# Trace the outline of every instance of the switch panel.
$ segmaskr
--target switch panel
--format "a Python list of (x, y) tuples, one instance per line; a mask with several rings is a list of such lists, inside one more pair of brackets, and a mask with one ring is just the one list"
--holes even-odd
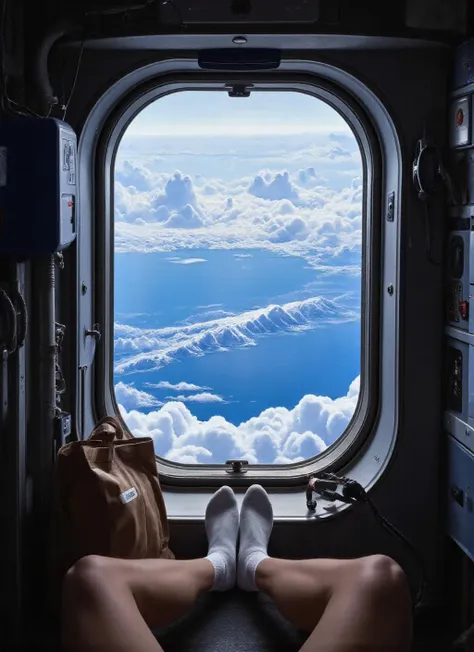
[[(474, 365), (474, 347), (466, 342), (452, 337), (448, 337), (445, 358), (445, 405), (447, 410), (463, 422), (474, 427)], [(473, 337), (467, 333), (464, 335), (468, 340)]]
[(463, 390), (467, 386), (464, 382), (463, 373), (465, 365), (467, 368), (468, 356), (464, 355), (466, 353), (460, 345), (469, 346), (459, 342), (458, 346), (448, 346), (446, 357), (446, 400), (447, 408), (452, 411), (460, 414), (464, 413), (466, 406), (465, 396)]
[(450, 117), (450, 142), (451, 146), (457, 148), (471, 144), (471, 127), (470, 100), (470, 96), (466, 96), (459, 99), (456, 99), (451, 106)]
[(448, 473), (447, 498), (448, 514), (448, 533), (471, 559), (474, 561), (474, 455), (455, 439), (448, 435), (447, 451)]
[(454, 230), (450, 231), (448, 235), (447, 256), (446, 314), (446, 320), (448, 324), (467, 331), (469, 327), (470, 267), (470, 238), (471, 234), (470, 225), (470, 219), (466, 218), (449, 219), (449, 224)]

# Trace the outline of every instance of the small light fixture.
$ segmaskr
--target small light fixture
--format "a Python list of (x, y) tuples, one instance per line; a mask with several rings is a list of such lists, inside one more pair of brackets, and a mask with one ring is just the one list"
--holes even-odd
[(247, 38), (244, 36), (235, 36), (232, 40), (232, 41), (234, 44), (243, 45), (247, 43)]

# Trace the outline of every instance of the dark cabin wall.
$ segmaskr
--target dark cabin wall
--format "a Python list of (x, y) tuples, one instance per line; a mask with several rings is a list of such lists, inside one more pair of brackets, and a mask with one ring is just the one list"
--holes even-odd
[[(410, 189), (407, 194), (404, 216), (403, 241), (404, 280), (406, 291), (403, 324), (405, 360), (401, 396), (403, 412), (401, 431), (406, 444), (405, 452), (394, 459), (392, 481), (388, 476), (383, 493), (375, 497), (380, 508), (402, 529), (410, 530), (423, 516), (423, 505), (432, 511), (425, 533), (430, 542), (429, 567), (433, 577), (436, 570), (446, 567), (447, 593), (439, 573), (438, 595), (450, 607), (455, 629), (460, 630), (474, 619), (473, 566), (454, 544), (448, 542), (443, 558), (443, 513), (441, 497), (433, 493), (437, 478), (438, 456), (442, 470), (441, 393), (440, 373), (442, 357), (441, 275), (428, 264), (424, 255), (424, 229), (417, 202)], [(428, 97), (433, 135), (443, 141), (442, 115), (446, 98), (446, 75), (450, 65), (443, 54), (391, 52), (364, 52), (324, 53), (324, 57), (356, 71), (386, 99), (403, 133), (403, 144), (408, 154), (405, 171), (407, 175), (415, 142), (421, 133)], [(9, 363), (10, 378), (14, 384), (9, 400), (9, 409), (13, 416), (7, 428), (0, 429), (1, 449), (2, 495), (9, 498), (3, 501), (0, 516), (7, 536), (2, 538), (0, 573), (0, 608), (3, 615), (0, 642), (8, 641), (8, 651), (15, 649), (8, 637), (20, 621), (14, 584), (17, 578), (17, 499), (25, 499), (26, 489), (20, 471), (25, 468), (19, 454), (21, 423), (27, 415), (20, 389), (32, 376), (21, 376), (19, 361), (13, 358)], [(364, 554), (380, 548), (390, 554), (390, 538), (373, 529), (370, 514), (365, 514), (356, 524), (346, 516), (332, 523), (324, 532), (309, 525), (304, 528), (290, 524), (278, 525), (275, 530), (272, 553), (290, 556), (322, 555), (347, 556), (345, 541), (352, 540), (351, 554)], [(70, 114), (70, 122), (80, 124), (88, 109), (110, 81), (123, 74), (132, 67), (153, 60), (157, 53), (98, 53), (93, 56), (86, 53)], [(33, 55), (33, 45), (39, 41), (46, 26), (70, 8), (81, 9), (85, 3), (44, 2), (39, 12), (37, 0), (31, 0), (26, 12), (26, 52), (30, 61)], [(12, 76), (11, 95), (18, 100), (33, 93), (31, 82), (25, 89), (21, 32), (17, 26), (8, 31), (16, 34), (8, 66)], [(205, 551), (205, 538), (202, 523), (172, 523), (173, 545), (179, 556), (189, 554), (188, 542), (192, 537), (196, 544), (191, 553), (198, 555)], [(352, 1), (325, 0), (320, 7), (322, 12), (337, 31), (337, 21), (344, 12), (349, 16)], [(0, 260), (0, 283), (10, 283), (26, 272), (26, 293), (30, 288), (27, 271)], [(69, 334), (73, 342), (74, 306), (65, 292), (62, 315), (70, 324)], [(35, 410), (29, 416), (30, 438), (35, 436)], [(401, 468), (405, 482), (405, 492), (400, 492), (400, 484), (395, 479)], [(65, 287), (76, 280), (67, 271), (61, 277)], [(75, 251), (70, 249), (66, 270), (73, 268)], [(21, 21), (22, 2), (14, 2), (15, 9)], [(24, 544), (34, 551), (35, 540), (33, 535)], [(67, 356), (71, 370), (75, 363), (73, 356)], [(468, 577), (462, 594), (461, 576)], [(394, 22), (397, 30), (402, 29), (403, 20)], [(384, 26), (389, 33), (393, 23), (389, 20)], [(419, 532), (413, 543), (423, 543)], [(369, 532), (372, 537), (370, 548), (366, 545)], [(30, 383), (30, 394), (35, 394), (35, 385)], [(293, 549), (288, 549), (288, 541), (294, 542)], [(381, 24), (379, 15), (372, 23)], [(75, 58), (68, 62), (73, 70)], [(71, 76), (66, 70), (66, 79), (70, 82)], [(375, 8), (385, 4), (372, 3)], [(33, 320), (30, 332), (36, 327)]]

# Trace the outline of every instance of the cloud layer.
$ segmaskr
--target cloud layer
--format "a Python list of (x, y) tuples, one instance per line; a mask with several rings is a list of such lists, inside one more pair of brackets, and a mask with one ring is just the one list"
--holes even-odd
[(174, 326), (157, 329), (147, 329), (115, 323), (115, 353), (118, 359), (115, 365), (115, 373), (119, 374), (155, 370), (176, 361), (242, 346), (255, 346), (257, 338), (261, 336), (312, 328), (317, 325), (342, 323), (359, 319), (360, 315), (347, 307), (340, 301), (316, 297), (279, 306), (273, 305), (235, 315), (221, 317), (187, 325)]
[(162, 381), (158, 383), (145, 383), (144, 386), (151, 388), (160, 389), (164, 389), (176, 391), (180, 392), (187, 391), (201, 391), (210, 389), (209, 387), (205, 387), (190, 383), (185, 382), (181, 382), (174, 384), (167, 381)]
[(246, 459), (251, 463), (282, 464), (301, 461), (315, 456), (337, 440), (348, 426), (357, 406), (360, 380), (358, 376), (350, 386), (346, 396), (335, 399), (323, 396), (307, 395), (292, 409), (281, 407), (267, 409), (257, 416), (236, 426), (228, 422), (221, 416), (216, 416), (206, 421), (199, 421), (181, 401), (171, 401), (158, 410), (146, 414), (137, 410), (129, 410), (121, 403), (120, 410), (129, 428), (135, 436), (152, 436), (157, 455), (176, 462), (191, 464), (210, 463), (224, 463), (228, 459), (235, 458)]
[[(342, 273), (360, 276), (363, 226), (362, 209), (362, 166), (360, 152), (353, 135), (340, 133), (315, 136), (229, 139), (215, 138), (123, 138), (115, 174), (115, 253), (170, 251), (170, 264), (205, 265), (206, 259), (189, 254), (179, 256), (179, 250), (233, 249), (239, 257), (252, 255), (237, 250), (262, 249), (302, 257), (323, 275)], [(122, 380), (115, 387), (120, 410), (135, 436), (152, 436), (157, 455), (182, 463), (221, 463), (230, 458), (245, 458), (251, 463), (283, 464), (313, 457), (340, 438), (355, 411), (359, 393), (359, 378), (355, 378), (346, 395), (336, 399), (306, 394), (295, 407), (273, 407), (236, 426), (219, 416), (200, 422), (189, 409), (200, 403), (218, 406), (226, 401), (217, 389), (184, 382), (145, 383), (140, 390)], [(122, 323), (115, 323), (115, 375), (155, 370), (175, 362), (243, 346), (256, 346), (259, 338), (360, 319), (360, 312), (352, 310), (348, 296), (336, 300), (317, 297), (282, 305), (271, 305), (233, 315), (214, 305), (194, 323), (187, 322), (161, 329), (141, 328)], [(165, 405), (151, 394), (154, 390), (166, 390)]]
[(162, 401), (157, 400), (154, 396), (144, 391), (136, 389), (133, 385), (129, 385), (119, 381), (115, 386), (115, 394), (117, 402), (127, 409), (138, 408), (143, 408), (158, 407), (163, 405)]
[[(312, 264), (360, 268), (362, 232), (362, 173), (361, 156), (354, 138), (345, 134), (327, 134), (321, 143), (302, 145), (288, 141), (286, 151), (277, 138), (267, 142), (269, 167), (260, 169), (257, 173), (232, 179), (216, 176), (215, 169), (225, 171), (245, 162), (250, 170), (261, 156), (251, 139), (243, 139), (244, 145), (235, 144), (229, 152), (209, 152), (215, 140), (207, 141), (207, 148), (202, 154), (204, 169), (206, 157), (216, 163), (212, 167), (213, 175), (159, 172), (156, 167), (156, 158), (143, 156), (133, 160), (126, 158), (128, 151), (125, 147), (117, 167), (115, 189), (115, 252), (140, 251), (156, 251), (199, 248), (266, 248), (277, 251), (302, 255)], [(200, 152), (193, 143), (174, 152), (185, 166), (191, 167)], [(282, 169), (282, 160), (288, 168)], [(239, 153), (241, 148), (248, 156)]]

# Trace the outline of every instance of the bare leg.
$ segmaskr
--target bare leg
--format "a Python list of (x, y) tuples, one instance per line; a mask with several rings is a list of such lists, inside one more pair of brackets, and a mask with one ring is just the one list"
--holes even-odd
[(256, 568), (255, 579), (257, 587), (272, 598), (282, 614), (299, 628), (312, 633), (300, 652), (409, 652), (412, 635), (412, 617), (410, 593), (403, 570), (390, 558), (379, 554), (368, 557), (350, 560), (317, 559), (311, 560), (287, 560), (268, 558), (260, 562)]
[(205, 523), (209, 546), (208, 556), (204, 559), (182, 561), (162, 559), (124, 560), (94, 556), (83, 558), (69, 571), (64, 581), (63, 604), (63, 641), (68, 652), (157, 652), (161, 649), (149, 628), (166, 626), (184, 615), (202, 592), (212, 590), (224, 592), (235, 585), (236, 569), (236, 545), (239, 526), (239, 513), (235, 496), (230, 488), (223, 486), (215, 493), (208, 504)]
[(270, 501), (264, 489), (258, 485), (252, 485), (243, 499), (241, 511), (240, 544), (237, 577), (239, 587), (247, 591), (262, 590), (272, 598), (283, 615), (301, 629), (312, 632), (301, 652), (408, 652), (412, 634), (411, 597), (405, 576), (401, 568), (389, 557), (378, 555), (350, 560), (315, 559), (305, 560), (283, 560), (268, 557), (267, 547), (273, 524), (273, 515)]
[(63, 642), (68, 652), (158, 652), (161, 648), (149, 628), (165, 626), (184, 615), (193, 604), (201, 593), (211, 589), (214, 581), (214, 566), (206, 559), (180, 561), (160, 559), (136, 560), (123, 560), (91, 556), (80, 560), (69, 572), (64, 582), (63, 601)]

